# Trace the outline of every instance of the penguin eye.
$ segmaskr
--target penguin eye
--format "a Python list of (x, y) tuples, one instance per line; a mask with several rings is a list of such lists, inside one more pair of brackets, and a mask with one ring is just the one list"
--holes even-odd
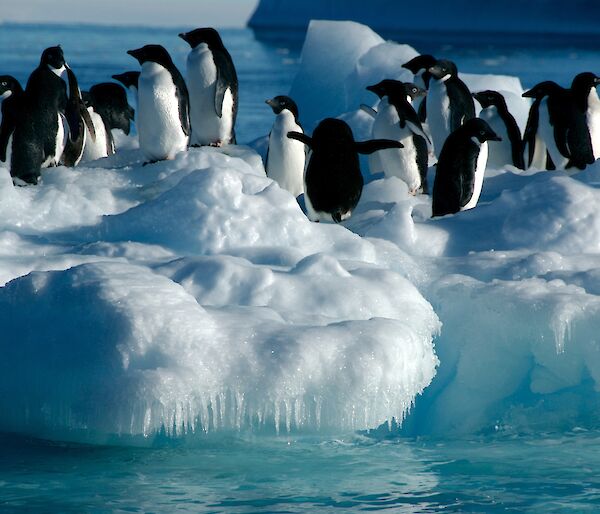
[(2, 82), (1, 85), (3, 86), (7, 86), (8, 85), (7, 82)]
[(483, 135), (481, 136), (485, 135), (485, 131), (481, 130), (483, 131), (480, 131), (480, 135)]

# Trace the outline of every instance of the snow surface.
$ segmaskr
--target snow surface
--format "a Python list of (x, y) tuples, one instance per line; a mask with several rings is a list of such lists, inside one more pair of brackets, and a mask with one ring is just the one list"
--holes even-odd
[[(0, 305), (0, 429), (59, 439), (104, 443), (152, 441), (156, 435), (176, 436), (220, 430), (297, 431), (366, 429), (401, 419), (404, 433), (448, 436), (491, 430), (555, 430), (598, 427), (600, 407), (600, 210), (600, 164), (579, 173), (488, 169), (477, 208), (432, 220), (430, 197), (410, 195), (400, 179), (371, 177), (351, 218), (342, 225), (308, 222), (292, 195), (266, 177), (260, 156), (248, 147), (190, 149), (172, 160), (144, 166), (134, 138), (117, 138), (118, 154), (82, 167), (45, 169), (39, 186), (13, 187), (7, 169), (0, 168)], [(409, 47), (384, 42), (367, 28), (351, 23), (313, 22), (308, 35), (294, 96), (302, 113), (337, 115), (351, 122), (358, 140), (369, 137), (373, 119), (358, 109), (367, 85), (392, 76), (400, 60), (417, 53)], [(508, 104), (527, 109), (515, 77), (472, 76), (467, 83), (514, 93)], [(321, 72), (331, 66), (332, 75), (326, 79)]]

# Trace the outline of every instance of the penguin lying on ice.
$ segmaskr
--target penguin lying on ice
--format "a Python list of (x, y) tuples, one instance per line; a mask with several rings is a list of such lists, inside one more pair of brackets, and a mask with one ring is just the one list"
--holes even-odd
[(383, 140), (371, 140), (363, 142), (355, 142), (352, 131), (346, 122), (338, 119), (327, 118), (321, 121), (315, 129), (312, 138), (300, 132), (288, 132), (288, 138), (300, 141), (309, 147), (312, 152), (305, 174), (305, 202), (309, 219), (313, 221), (327, 220), (338, 223), (350, 217), (361, 196), (363, 185), (363, 180), (359, 165), (358, 153), (367, 154), (387, 148), (403, 148), (399, 141)]

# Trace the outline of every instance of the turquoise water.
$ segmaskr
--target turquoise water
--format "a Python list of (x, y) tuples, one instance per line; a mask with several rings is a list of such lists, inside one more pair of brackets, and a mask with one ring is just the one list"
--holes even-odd
[[(335, 512), (387, 510), (393, 512), (600, 512), (600, 433), (578, 431), (561, 434), (499, 434), (456, 440), (402, 439), (377, 440), (351, 434), (296, 438), (233, 434), (151, 448), (95, 447), (55, 443), (4, 435), (0, 437), (0, 512), (212, 512), (235, 513), (258, 512)], [(136, 65), (124, 51), (151, 42), (163, 43), (172, 53), (177, 64), (183, 68), (187, 46), (176, 37), (177, 29), (24, 26), (4, 25), (0, 27), (0, 73), (11, 73), (24, 82), (43, 48), (60, 42), (84, 89)], [(557, 41), (554, 46), (513, 44), (500, 38), (481, 46), (441, 39), (412, 41), (420, 49), (456, 59), (464, 71), (517, 74), (526, 86), (547, 78), (566, 84), (576, 72), (594, 68), (598, 60), (593, 45), (570, 46), (569, 40)], [(248, 142), (269, 132), (273, 114), (263, 100), (287, 91), (297, 69), (300, 50), (297, 41), (260, 42), (247, 30), (227, 30), (222, 33), (237, 65), (240, 81), (239, 141)]]
[(0, 512), (162, 512), (267, 513), (374, 511), (384, 510), (401, 513), (460, 512), (519, 512), (523, 513), (596, 512), (600, 509), (600, 451), (600, 433), (571, 433), (564, 435), (478, 438), (449, 441), (394, 440), (378, 441), (352, 436), (346, 438), (300, 439), (231, 436), (187, 445), (148, 449), (75, 446), (6, 437), (0, 439)]

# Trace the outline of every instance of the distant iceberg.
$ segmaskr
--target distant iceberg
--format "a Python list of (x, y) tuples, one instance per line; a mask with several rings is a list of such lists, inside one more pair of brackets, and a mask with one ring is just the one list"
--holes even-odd
[(558, 0), (532, 0), (528, 2), (513, 1), (505, 2), (490, 2), (482, 6), (467, 0), (456, 0), (452, 2), (433, 0), (426, 2), (395, 2), (387, 0), (371, 0), (368, 4), (361, 0), (324, 0), (308, 2), (277, 0), (261, 0), (247, 25), (256, 30), (306, 30), (311, 19), (340, 20), (351, 20), (366, 24), (375, 30), (386, 35), (411, 30), (469, 31), (480, 32), (502, 32), (580, 34), (598, 34), (600, 27), (600, 3), (593, 0), (573, 0), (568, 3)]

